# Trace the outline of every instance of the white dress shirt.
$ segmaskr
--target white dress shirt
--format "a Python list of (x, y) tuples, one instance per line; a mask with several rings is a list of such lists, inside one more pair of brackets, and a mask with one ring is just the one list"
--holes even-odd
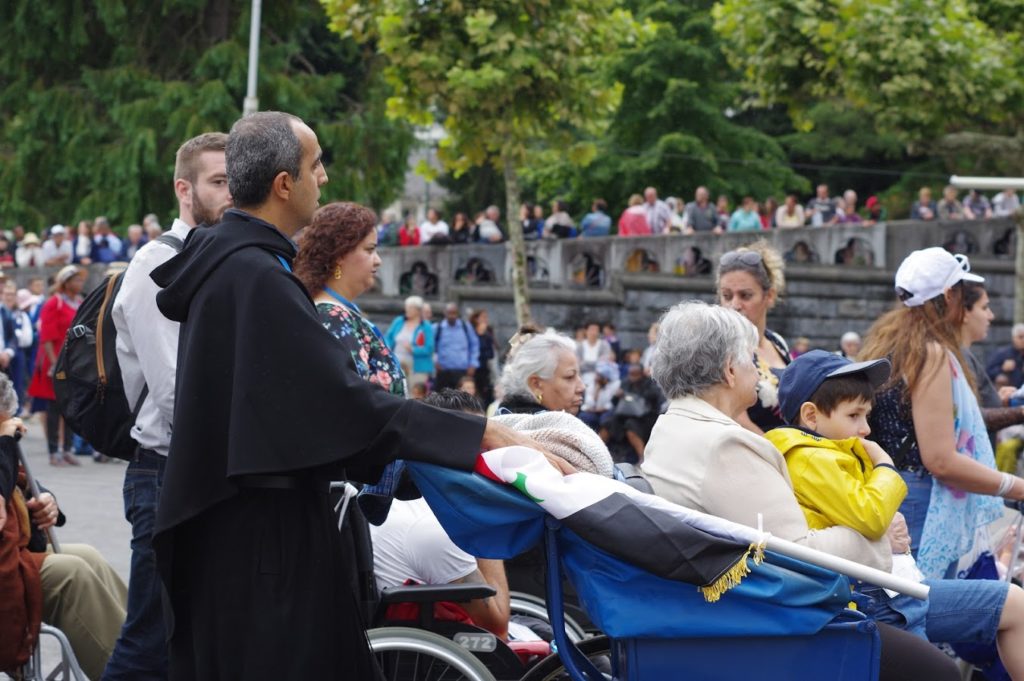
[(49, 239), (43, 242), (41, 249), (42, 262), (45, 263), (55, 259), (60, 256), (64, 257), (64, 264), (72, 263), (73, 253), (72, 245), (66, 237), (59, 246), (53, 239)]
[[(127, 268), (121, 288), (114, 303), (112, 314), (117, 333), (116, 350), (129, 407), (134, 410), (144, 385), (148, 385), (149, 391), (130, 434), (141, 446), (164, 456), (168, 453), (171, 435), (174, 401), (179, 324), (164, 317), (157, 307), (156, 296), (160, 289), (150, 277), (151, 271), (177, 254), (172, 247), (154, 239), (140, 249)], [(192, 228), (179, 219), (175, 219), (169, 232), (184, 241)]]
[(436, 236), (449, 236), (450, 230), (449, 226), (443, 219), (433, 224), (428, 220), (420, 224), (420, 243), (423, 244), (429, 243), (430, 240)]

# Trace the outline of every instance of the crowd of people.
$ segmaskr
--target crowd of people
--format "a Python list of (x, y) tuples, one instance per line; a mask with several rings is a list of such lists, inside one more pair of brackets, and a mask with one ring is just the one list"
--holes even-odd
[[(40, 530), (65, 521), (53, 494), (32, 496), (18, 463), (14, 437), (23, 429), (14, 382), (0, 376), (0, 564), (23, 568), (0, 571), (0, 668), (22, 663), (42, 619), (66, 629), (91, 678), (254, 679), (313, 677), (367, 679), (377, 677), (357, 605), (358, 566), (332, 511), (328, 482), (342, 478), (361, 487), (356, 504), (372, 526), (376, 584), (484, 582), (496, 595), (465, 604), (462, 614), (505, 641), (542, 636), (509, 616), (508, 592), (527, 589), (538, 565), (469, 555), (451, 542), (404, 472), (409, 461), (480, 471), (480, 452), (514, 446), (536, 449), (562, 476), (583, 472), (640, 487), (678, 505), (762, 529), (773, 535), (928, 584), (931, 598), (922, 602), (857, 582), (858, 606), (879, 624), (882, 637), (881, 679), (954, 679), (958, 669), (933, 643), (990, 645), (1012, 679), (1024, 679), (1024, 591), (1006, 581), (958, 579), (958, 564), (1002, 509), (1002, 499), (1024, 499), (1024, 479), (995, 467), (992, 438), (1024, 421), (1024, 408), (1012, 404), (1024, 370), (1024, 327), (1014, 330), (1014, 345), (981, 363), (969, 351), (993, 321), (983, 281), (965, 258), (937, 247), (909, 253), (896, 273), (894, 306), (863, 337), (846, 333), (837, 349), (792, 348), (768, 326), (768, 314), (785, 293), (785, 261), (764, 240), (724, 253), (715, 265), (717, 304), (681, 302), (653, 321), (645, 348), (623, 348), (613, 324), (590, 319), (570, 336), (540, 325), (521, 328), (506, 344), (495, 336), (486, 310), (465, 311), (448, 302), (440, 319), (415, 295), (383, 332), (358, 306), (381, 264), (378, 247), (403, 229), (381, 230), (373, 210), (347, 201), (318, 206), (327, 175), (315, 131), (293, 115), (266, 111), (239, 119), (228, 134), (210, 132), (185, 142), (177, 154), (173, 186), (179, 210), (169, 233), (185, 244), (183, 251), (156, 234), (131, 257), (112, 312), (135, 449), (126, 471), (124, 503), (134, 536), (128, 589), (88, 547), (54, 562), (37, 539)], [(46, 300), (5, 287), (4, 308), (27, 315), (36, 346), (26, 394), (44, 402), (51, 464), (65, 465), (70, 457), (53, 402), (54, 355), (81, 299), (84, 271), (65, 261)], [(670, 231), (673, 211), (640, 196), (626, 231), (648, 220)], [(562, 203), (536, 234), (569, 237), (576, 228)], [(496, 208), (472, 228), (463, 217), (455, 231), (500, 240)], [(803, 219), (827, 225), (827, 187)], [(439, 214), (428, 215), (430, 243), (444, 232)]]
[[(577, 222), (570, 213), (568, 204), (561, 200), (552, 201), (546, 214), (544, 204), (523, 203), (518, 218), (526, 240), (617, 236), (742, 232), (855, 224), (867, 227), (888, 219), (888, 213), (877, 196), (870, 196), (861, 208), (857, 193), (849, 188), (839, 196), (832, 196), (827, 184), (819, 184), (815, 194), (803, 205), (796, 194), (786, 195), (781, 204), (772, 196), (760, 201), (751, 196), (743, 196), (735, 205), (727, 195), (719, 195), (714, 202), (707, 187), (698, 187), (691, 202), (677, 197), (659, 198), (657, 189), (648, 186), (642, 194), (633, 194), (617, 220), (613, 220), (606, 200), (597, 197)], [(450, 226), (435, 207), (428, 208), (424, 222), (418, 224), (414, 215), (409, 212), (402, 220), (394, 210), (385, 211), (378, 227), (378, 239), (381, 246), (438, 245), (503, 241), (507, 235), (500, 222), (501, 210), (493, 205), (475, 215), (471, 222), (467, 213), (455, 212)], [(957, 187), (945, 186), (940, 200), (934, 201), (931, 187), (922, 187), (908, 217), (914, 220), (971, 220), (1012, 215), (1020, 206), (1020, 200), (1013, 188), (996, 194), (991, 200), (976, 190), (970, 190), (961, 201)]]
[(116, 234), (107, 217), (99, 216), (92, 220), (80, 220), (74, 230), (62, 224), (53, 225), (41, 234), (26, 231), (22, 225), (17, 225), (0, 233), (0, 268), (59, 267), (73, 264), (84, 266), (96, 263), (105, 264), (130, 261), (145, 244), (159, 236), (164, 231), (155, 214), (147, 214), (140, 224), (131, 224), (125, 228), (123, 237)]

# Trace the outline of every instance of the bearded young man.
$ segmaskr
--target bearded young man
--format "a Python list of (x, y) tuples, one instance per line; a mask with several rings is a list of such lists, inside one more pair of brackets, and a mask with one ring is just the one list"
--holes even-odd
[(155, 301), (159, 289), (150, 277), (152, 270), (172, 258), (181, 247), (171, 237), (183, 243), (196, 226), (217, 224), (231, 203), (225, 167), (226, 133), (205, 133), (185, 142), (176, 153), (174, 188), (180, 211), (167, 236), (153, 241), (141, 248), (130, 262), (112, 312), (117, 334), (117, 355), (129, 404), (138, 408), (131, 434), (138, 446), (133, 460), (129, 463), (124, 482), (125, 514), (132, 524), (132, 552), (127, 615), (120, 637), (102, 678), (106, 680), (167, 679), (168, 657), (159, 581), (151, 543), (170, 440), (173, 415), (179, 324), (162, 316)]

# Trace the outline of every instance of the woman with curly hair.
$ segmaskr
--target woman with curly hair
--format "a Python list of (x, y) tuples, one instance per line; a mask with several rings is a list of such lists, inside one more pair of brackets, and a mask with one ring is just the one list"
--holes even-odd
[[(407, 380), (399, 359), (389, 347), (383, 334), (361, 311), (354, 300), (374, 286), (374, 278), (381, 261), (377, 248), (376, 214), (368, 208), (351, 202), (335, 202), (322, 207), (315, 213), (312, 222), (303, 232), (293, 267), (295, 276), (303, 283), (315, 303), (318, 315), (325, 329), (337, 338), (351, 355), (357, 373), (364, 379), (395, 395), (407, 396)], [(384, 476), (377, 485), (364, 487), (360, 505), (369, 520), (377, 525), (385, 519), (404, 467), (400, 460), (386, 466)]]
[(373, 286), (381, 260), (377, 251), (376, 216), (372, 210), (354, 203), (336, 202), (322, 207), (315, 213), (312, 223), (303, 232), (299, 251), (294, 263), (294, 274), (303, 283), (313, 300), (324, 327), (346, 346), (361, 377), (396, 395), (406, 396), (405, 376), (397, 359), (374, 324), (365, 317), (354, 301)]
[(788, 346), (782, 336), (767, 328), (767, 315), (781, 296), (785, 287), (784, 264), (781, 255), (763, 239), (752, 244), (723, 254), (720, 259), (717, 280), (717, 286), (720, 305), (737, 311), (757, 328), (759, 341), (754, 358), (758, 373), (757, 400), (738, 420), (740, 424), (759, 435), (773, 428), (785, 425), (779, 410), (777, 390), (780, 375), (791, 360)]

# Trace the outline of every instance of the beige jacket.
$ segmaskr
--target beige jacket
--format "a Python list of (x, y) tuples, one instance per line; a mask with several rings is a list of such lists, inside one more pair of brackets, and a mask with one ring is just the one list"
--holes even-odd
[(811, 531), (796, 499), (784, 458), (768, 440), (747, 430), (705, 401), (694, 396), (671, 401), (668, 411), (659, 417), (646, 448), (642, 469), (658, 495), (676, 504), (757, 528), (759, 512), (763, 517), (763, 529), (778, 537), (886, 571), (891, 571), (891, 550), (886, 538), (873, 542), (851, 529), (839, 526)]

